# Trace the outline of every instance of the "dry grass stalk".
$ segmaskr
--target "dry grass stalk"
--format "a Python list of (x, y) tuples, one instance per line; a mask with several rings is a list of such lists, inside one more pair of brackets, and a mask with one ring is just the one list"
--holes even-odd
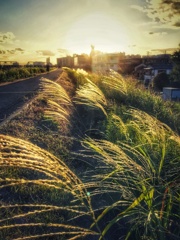
[(45, 116), (46, 117), (53, 120), (58, 123), (61, 123), (63, 120), (66, 124), (70, 125), (70, 120), (69, 122), (70, 114), (70, 110), (72, 107), (72, 103), (70, 98), (63, 87), (60, 85), (50, 80), (43, 78), (41, 80), (41, 84), (42, 96), (45, 97), (45, 98), (47, 102), (47, 107), (44, 112)]
[(85, 79), (88, 81), (84, 85), (80, 86), (78, 90), (76, 92), (76, 96), (74, 100), (75, 103), (77, 104), (84, 105), (93, 109), (97, 109), (102, 111), (106, 117), (107, 115), (105, 108), (107, 105), (106, 99), (104, 95), (100, 89), (91, 81), (89, 79)]
[[(63, 225), (51, 223), (53, 224), (38, 223), (34, 222), (26, 224), (10, 224), (14, 220), (24, 218), (28, 218), (32, 216), (42, 215), (41, 214), (60, 210), (76, 214), (77, 217), (80, 216), (93, 214), (89, 197), (83, 183), (81, 181), (66, 165), (66, 164), (49, 153), (30, 143), (10, 136), (0, 135), (0, 163), (1, 169), (11, 168), (15, 167), (26, 171), (30, 170), (37, 174), (38, 179), (33, 179), (34, 175), (30, 179), (11, 176), (0, 179), (1, 185), (0, 189), (6, 189), (10, 187), (18, 187), (18, 189), (24, 186), (22, 185), (28, 186), (32, 185), (44, 189), (55, 189), (59, 191), (59, 193), (64, 192), (70, 194), (74, 200), (72, 202), (72, 206), (53, 206), (46, 204), (23, 204), (18, 202), (15, 204), (6, 204), (1, 206), (0, 209), (21, 209), (26, 208), (26, 211), (22, 213), (23, 210), (16, 214), (10, 217), (4, 216), (0, 222), (2, 224), (0, 227), (1, 230), (6, 229), (32, 227), (43, 226), (47, 227), (50, 226), (54, 228), (63, 227), (68, 230), (67, 232), (61, 231), (61, 234), (78, 235), (85, 235), (94, 234), (91, 230), (81, 229), (75, 226), (71, 226), (68, 224)], [(48, 231), (47, 236), (56, 235), (56, 233), (49, 233)], [(78, 205), (79, 203), (83, 203), (82, 207)], [(37, 238), (43, 236), (42, 234), (37, 236)], [(28, 239), (29, 236), (24, 237)]]
[(105, 91), (107, 92), (107, 96), (110, 95), (113, 97), (114, 92), (115, 93), (117, 94), (117, 93), (125, 95), (127, 94), (127, 84), (124, 78), (119, 74), (113, 71), (111, 71), (109, 75), (110, 76), (104, 76), (102, 79), (102, 84), (104, 85), (106, 89)]

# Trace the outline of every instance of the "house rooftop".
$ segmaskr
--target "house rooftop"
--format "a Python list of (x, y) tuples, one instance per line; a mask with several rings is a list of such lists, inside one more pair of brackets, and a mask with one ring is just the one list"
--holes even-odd
[(169, 63), (151, 63), (153, 64), (149, 64), (149, 68), (157, 69), (161, 70), (159, 69), (173, 69), (173, 64)]

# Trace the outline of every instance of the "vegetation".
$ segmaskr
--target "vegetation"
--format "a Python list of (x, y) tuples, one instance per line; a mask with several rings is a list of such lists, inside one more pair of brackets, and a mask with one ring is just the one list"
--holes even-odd
[(159, 73), (154, 77), (153, 82), (152, 84), (154, 89), (158, 91), (163, 91), (163, 87), (168, 87), (170, 83), (168, 74), (164, 73), (166, 72), (163, 72)]
[[(46, 79), (42, 78), (41, 90), (38, 95), (21, 114), (0, 128), (0, 178), (1, 184), (0, 191), (1, 197), (0, 216), (0, 239), (69, 239), (114, 240), (123, 239), (160, 240), (179, 239), (180, 235), (179, 225), (180, 201), (179, 182), (180, 160), (179, 114), (180, 106), (178, 102), (165, 102), (145, 89), (135, 80), (131, 78), (124, 78), (115, 72), (111, 72), (107, 75), (92, 75), (80, 70), (72, 70), (64, 67), (64, 71), (56, 83)], [(72, 91), (67, 95), (66, 88)]]
[(37, 74), (46, 72), (46, 68), (44, 67), (13, 67), (15, 68), (5, 69), (0, 69), (0, 83), (6, 82), (10, 82), (17, 79), (26, 78), (31, 76), (35, 76)]
[(175, 87), (180, 87), (180, 50), (177, 51), (176, 50), (172, 56), (172, 60), (174, 64), (174, 66), (170, 76), (171, 80), (171, 85)]

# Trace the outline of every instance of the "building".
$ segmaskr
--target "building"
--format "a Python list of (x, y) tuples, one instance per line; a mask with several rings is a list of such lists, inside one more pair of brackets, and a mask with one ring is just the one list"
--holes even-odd
[(166, 100), (180, 101), (180, 88), (164, 87), (163, 90), (163, 99)]
[(59, 68), (64, 67), (68, 67), (70, 68), (74, 67), (74, 57), (70, 56), (66, 56), (66, 57), (57, 58), (57, 67)]
[(162, 72), (164, 72), (169, 75), (171, 72), (173, 68), (173, 66), (170, 55), (168, 54), (160, 54), (162, 55), (150, 56), (143, 56), (141, 62), (141, 64), (137, 65), (134, 69), (135, 76), (139, 79), (144, 81), (145, 86), (148, 87), (153, 78), (158, 74)]
[(85, 70), (91, 70), (91, 59), (89, 55), (87, 54), (83, 54), (77, 55), (79, 54), (75, 54), (73, 55), (74, 59), (74, 67), (77, 68), (81, 68)]
[(149, 66), (144, 68), (144, 82), (147, 87), (151, 81), (152, 81), (154, 77), (158, 75), (158, 74), (163, 72), (169, 75), (171, 72), (173, 68), (173, 65), (169, 63), (154, 63), (150, 65)]
[(125, 53), (104, 53), (99, 51), (95, 51), (94, 48), (94, 46), (91, 46), (92, 48), (90, 55), (91, 57), (91, 62), (92, 72), (99, 73), (106, 73), (110, 71), (110, 69), (111, 69), (118, 72), (119, 70), (120, 72), (120, 59), (124, 58), (125, 57)]
[(121, 72), (123, 74), (132, 74), (134, 71), (135, 67), (141, 64), (142, 63), (142, 59), (140, 55), (125, 55), (125, 53), (123, 58), (122, 56), (119, 60), (120, 73)]
[(120, 66), (119, 62), (120, 64), (120, 59), (124, 58), (123, 57), (122, 53), (107, 53), (106, 55), (107, 65), (108, 69), (111, 69), (118, 72), (119, 70), (120, 72)]

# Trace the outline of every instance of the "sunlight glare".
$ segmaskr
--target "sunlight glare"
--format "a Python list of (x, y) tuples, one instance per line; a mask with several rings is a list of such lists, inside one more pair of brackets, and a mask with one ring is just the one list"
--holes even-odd
[(76, 53), (89, 53), (91, 44), (93, 44), (96, 49), (106, 52), (111, 52), (126, 51), (129, 40), (124, 27), (114, 18), (108, 14), (102, 13), (97, 12), (97, 13), (90, 14), (79, 18), (73, 23), (67, 32), (65, 39), (65, 47), (72, 51), (76, 51)]

